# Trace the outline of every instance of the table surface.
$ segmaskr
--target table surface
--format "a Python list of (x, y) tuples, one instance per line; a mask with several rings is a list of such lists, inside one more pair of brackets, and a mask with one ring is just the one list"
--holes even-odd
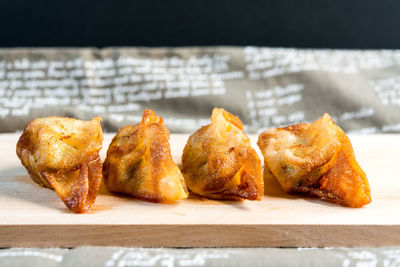
[[(15, 146), (20, 134), (0, 134), (0, 242), (0, 246), (67, 246), (90, 245), (154, 246), (278, 246), (359, 246), (400, 245), (400, 155), (400, 135), (355, 135), (350, 137), (359, 163), (366, 173), (370, 183), (372, 194), (372, 203), (362, 208), (355, 209), (340, 206), (321, 200), (284, 193), (275, 181), (266, 181), (264, 199), (260, 201), (225, 201), (209, 200), (193, 196), (172, 204), (163, 204), (151, 203), (124, 196), (114, 195), (102, 189), (92, 210), (87, 214), (74, 214), (67, 209), (54, 191), (40, 187), (31, 181), (16, 155)], [(180, 164), (180, 157), (188, 135), (171, 134), (172, 155), (176, 163)], [(103, 159), (113, 134), (105, 134), (105, 139), (101, 153)], [(258, 136), (250, 135), (254, 148)]]

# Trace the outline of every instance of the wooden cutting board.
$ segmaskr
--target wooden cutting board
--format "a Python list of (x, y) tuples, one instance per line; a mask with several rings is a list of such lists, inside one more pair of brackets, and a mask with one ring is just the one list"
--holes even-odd
[[(400, 135), (384, 135), (350, 136), (359, 162), (369, 178), (372, 194), (373, 202), (363, 208), (355, 209), (343, 207), (315, 199), (285, 194), (274, 181), (266, 181), (265, 195), (263, 201), (224, 201), (208, 200), (193, 196), (174, 204), (156, 204), (101, 192), (97, 199), (92, 211), (88, 214), (77, 214), (71, 213), (53, 191), (39, 186), (32, 182), (16, 155), (15, 147), (19, 134), (0, 134), (0, 247), (21, 246), (44, 247), (69, 247), (87, 245), (104, 246), (185, 247), (244, 247), (267, 246), (292, 247), (327, 246), (383, 246), (400, 245)], [(171, 135), (172, 152), (176, 162), (180, 164), (180, 157), (188, 135)], [(106, 135), (102, 153), (103, 157), (113, 135)], [(256, 136), (250, 136), (255, 148)]]

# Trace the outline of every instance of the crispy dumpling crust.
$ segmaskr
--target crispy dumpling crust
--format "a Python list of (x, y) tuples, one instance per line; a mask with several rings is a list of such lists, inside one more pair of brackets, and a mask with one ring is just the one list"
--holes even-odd
[(342, 205), (352, 207), (360, 207), (371, 202), (371, 198), (369, 184), (365, 174), (356, 161), (353, 149), (349, 139), (343, 130), (335, 124), (333, 120), (327, 113), (324, 116), (310, 124), (304, 123), (281, 128), (268, 129), (259, 136), (258, 143), (264, 158), (266, 172), (270, 173), (277, 179), (284, 191), (289, 192), (303, 192), (315, 196), (331, 200)]
[(136, 198), (154, 202), (170, 202), (182, 199), (187, 198), (188, 193), (184, 179), (178, 166), (173, 162), (169, 142), (169, 133), (163, 122), (162, 118), (156, 115), (152, 110), (146, 109), (143, 115), (141, 123), (133, 126), (128, 126), (121, 128), (113, 139), (107, 152), (107, 156), (103, 166), (103, 173), (106, 186), (112, 192), (123, 193), (128, 194)]
[(251, 147), (249, 138), (244, 134), (242, 124), (239, 118), (220, 108), (214, 108), (211, 118), (211, 124), (201, 128), (190, 136), (184, 150), (182, 157), (183, 168), (182, 171), (189, 189), (196, 194), (209, 198), (216, 199), (237, 200), (242, 199), (257, 200), (261, 200), (263, 195), (263, 179), (261, 162), (255, 150)]
[(71, 118), (53, 117), (35, 119), (30, 122), (24, 130), (17, 144), (17, 154), (33, 180), (40, 185), (54, 189), (65, 204), (69, 209), (77, 213), (82, 213), (88, 211), (95, 200), (101, 182), (102, 172), (102, 166), (99, 152), (102, 146), (103, 136), (100, 123), (101, 118), (97, 117), (90, 121), (82, 121)]

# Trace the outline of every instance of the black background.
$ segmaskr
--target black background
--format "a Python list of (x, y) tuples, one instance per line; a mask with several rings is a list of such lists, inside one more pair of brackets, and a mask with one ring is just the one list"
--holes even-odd
[(317, 1), (303, 0), (205, 1), (163, 1), (145, 0), (141, 1), (115, 0), (80, 1), (0, 0), (0, 47), (31, 46), (93, 46), (97, 47), (114, 46), (180, 46), (203, 45), (248, 45), (321, 48), (400, 48), (400, 0), (346, 0), (323, 0)]

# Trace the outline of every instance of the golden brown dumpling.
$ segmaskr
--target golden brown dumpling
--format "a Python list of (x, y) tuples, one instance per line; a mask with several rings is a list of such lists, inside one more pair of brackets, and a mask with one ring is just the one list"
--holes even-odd
[(170, 202), (182, 199), (187, 198), (188, 192), (181, 172), (177, 165), (173, 162), (169, 142), (169, 133), (163, 122), (162, 118), (156, 115), (152, 110), (146, 109), (143, 115), (141, 123), (133, 126), (128, 126), (121, 128), (113, 139), (111, 144), (107, 152), (107, 156), (103, 166), (103, 173), (106, 186), (112, 192), (119, 192), (129, 194), (136, 198), (154, 202)]
[(101, 118), (97, 117), (90, 121), (82, 121), (71, 118), (53, 117), (35, 119), (30, 122), (25, 129), (17, 144), (17, 154), (33, 180), (40, 185), (54, 189), (69, 209), (77, 213), (87, 212), (94, 202), (101, 182), (102, 172), (101, 160), (99, 154), (102, 144), (103, 136), (100, 123)]
[(189, 189), (196, 194), (206, 197), (216, 199), (230, 199), (235, 200), (240, 199), (261, 200), (263, 195), (263, 179), (261, 162), (255, 150), (251, 147), (249, 138), (244, 134), (242, 124), (239, 118), (234, 116), (221, 108), (213, 108), (211, 119), (211, 124), (203, 127), (190, 136), (183, 153), (182, 159), (183, 167), (182, 171)]
[(277, 179), (284, 191), (289, 192), (304, 192), (308, 194), (330, 200), (343, 205), (353, 207), (360, 207), (371, 202), (370, 190), (368, 181), (365, 174), (356, 161), (351, 143), (344, 131), (334, 123), (333, 119), (326, 113), (324, 116), (310, 124), (304, 123), (281, 128), (268, 129), (259, 136), (258, 144), (264, 156), (265, 166), (265, 172), (271, 174)]

